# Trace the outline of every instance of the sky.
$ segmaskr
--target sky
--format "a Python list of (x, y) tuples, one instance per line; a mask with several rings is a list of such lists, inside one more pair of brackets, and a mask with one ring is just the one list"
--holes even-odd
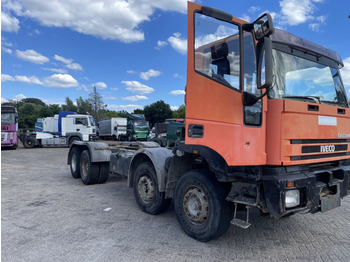
[[(160, 100), (169, 104), (174, 111), (184, 103), (184, 98), (186, 82), (187, 50), (187, 1), (182, 0), (7, 0), (1, 0), (1, 102), (33, 97), (38, 98), (47, 104), (64, 104), (67, 96), (74, 102), (80, 97), (87, 99), (95, 85), (108, 110), (126, 110), (130, 112)], [(273, 18), (274, 26), (338, 52), (343, 59), (344, 67), (341, 71), (343, 81), (350, 98), (350, 0), (247, 0), (243, 1), (233, 0), (197, 0), (193, 2), (223, 10), (247, 21), (251, 22), (267, 11)]]

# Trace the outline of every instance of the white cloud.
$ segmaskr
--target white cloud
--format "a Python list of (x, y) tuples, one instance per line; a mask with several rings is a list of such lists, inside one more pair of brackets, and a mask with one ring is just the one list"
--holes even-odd
[(95, 86), (96, 86), (97, 89), (99, 89), (103, 90), (107, 88), (107, 85), (103, 82), (98, 82), (92, 85)]
[(240, 17), (240, 18), (245, 21), (250, 22), (251, 22), (251, 20), (250, 16), (249, 16), (245, 14), (244, 13), (242, 17)]
[(137, 72), (133, 70), (127, 70), (127, 73), (130, 74), (136, 74)]
[(139, 105), (131, 104), (127, 104), (129, 105), (109, 105), (106, 107), (110, 110), (117, 110), (117, 111), (121, 110), (125, 110), (129, 112), (133, 112), (136, 109), (143, 109), (143, 106)]
[(187, 2), (184, 0), (155, 0), (151, 1), (147, 0), (107, 0), (103, 1), (89, 0), (85, 0), (83, 5), (80, 1), (62, 0), (39, 1), (29, 0), (22, 0), (15, 6), (14, 1), (9, 0), (2, 3), (2, 8), (14, 12), (17, 16), (21, 16), (34, 19), (40, 22), (42, 26), (59, 27), (65, 27), (80, 33), (90, 35), (104, 39), (109, 39), (118, 40), (127, 43), (140, 41), (144, 41), (144, 33), (139, 26), (146, 21), (150, 21), (153, 14), (158, 10), (179, 12), (185, 14)]
[(341, 70), (342, 79), (345, 87), (350, 90), (350, 57), (348, 57), (343, 60), (344, 64), (344, 66)]
[(157, 47), (156, 45), (155, 49), (159, 49), (158, 50), (162, 48), (163, 47), (168, 45), (168, 42), (164, 41), (159, 41), (161, 40), (157, 41)]
[(63, 73), (63, 74), (68, 72), (66, 71), (68, 70), (56, 68), (41, 68), (44, 70), (50, 71), (56, 73)]
[(6, 74), (2, 74), (1, 77), (1, 82), (11, 81), (15, 81), (15, 79), (11, 76)]
[(35, 84), (42, 85), (43, 83), (35, 76), (24, 76), (18, 75), (14, 77), (11, 76), (6, 74), (2, 74), (1, 77), (1, 81), (4, 82), (9, 81), (18, 82), (22, 82), (30, 84)]
[(12, 54), (12, 50), (8, 48), (2, 46), (2, 51), (3, 51), (9, 54)]
[(133, 102), (141, 100), (145, 100), (149, 99), (145, 96), (139, 95), (134, 95), (136, 96), (132, 96), (124, 97), (121, 99)]
[(125, 85), (127, 90), (133, 93), (137, 93), (141, 95), (146, 94), (148, 94), (154, 92), (154, 89), (137, 81), (122, 81), (122, 85), (123, 83)]
[(104, 96), (103, 99), (110, 100), (115, 100), (120, 99), (120, 98), (112, 96)]
[(86, 85), (82, 84), (78, 86), (80, 87), (77, 88), (78, 91), (83, 90), (86, 92), (90, 92), (91, 91)]
[(81, 65), (77, 63), (70, 63), (72, 64), (68, 64), (65, 66), (69, 69), (77, 71), (82, 71), (83, 69)]
[(183, 77), (177, 73), (174, 73), (173, 77), (175, 78), (182, 79)]
[(1, 97), (1, 103), (5, 103), (10, 101), (9, 100), (5, 98)]
[(26, 98), (26, 96), (22, 94), (17, 94), (19, 95), (15, 95), (14, 98), (16, 100), (21, 100)]
[(113, 91), (117, 91), (118, 89), (118, 87), (113, 87), (115, 88), (109, 88)]
[(168, 94), (173, 95), (185, 95), (186, 94), (185, 90), (173, 90)]
[(183, 38), (181, 34), (181, 33), (176, 32), (178, 33), (174, 33), (173, 36), (169, 37), (168, 40), (168, 41), (173, 48), (178, 52), (181, 54), (185, 55), (187, 52), (187, 39)]
[(155, 70), (151, 69), (146, 72), (141, 72), (140, 77), (141, 78), (145, 80), (149, 80), (152, 77), (156, 77), (160, 75), (161, 73), (162, 72)]
[(260, 7), (258, 6), (250, 6), (252, 7), (248, 8), (248, 12), (254, 13), (255, 12), (259, 11), (260, 9)]
[(68, 74), (55, 74), (45, 78), (43, 82), (44, 85), (49, 87), (62, 88), (68, 88), (78, 86), (78, 81)]
[(309, 28), (313, 31), (318, 32), (322, 31), (321, 29), (323, 24), (324, 25), (326, 22), (326, 16), (320, 16), (316, 18), (316, 22), (314, 23), (309, 24)]
[(19, 28), (20, 28), (19, 24), (19, 20), (17, 19), (18, 18), (12, 17), (8, 14), (4, 12), (1, 12), (1, 30), (7, 32), (18, 32)]
[(73, 62), (73, 59), (64, 58), (64, 57), (57, 55), (55, 55), (54, 58), (56, 60), (62, 62), (66, 64), (69, 64)]
[(16, 56), (21, 59), (27, 61), (38, 64), (43, 64), (47, 62), (49, 62), (49, 58), (46, 57), (39, 53), (34, 50), (30, 49), (31, 50), (19, 51), (21, 50), (16, 50)]
[(313, 4), (313, 0), (284, 0), (279, 2), (281, 8), (281, 12), (283, 16), (283, 23), (290, 25), (296, 25), (301, 24), (307, 21), (312, 20), (314, 19), (313, 14), (315, 9), (315, 5)]
[(180, 106), (170, 106), (171, 110), (174, 111), (180, 108), (178, 107)]
[(67, 58), (57, 55), (56, 56), (55, 54), (54, 59), (63, 63), (66, 64), (65, 67), (71, 70), (82, 71), (83, 69), (81, 65), (77, 63), (73, 63), (73, 59), (69, 58)]

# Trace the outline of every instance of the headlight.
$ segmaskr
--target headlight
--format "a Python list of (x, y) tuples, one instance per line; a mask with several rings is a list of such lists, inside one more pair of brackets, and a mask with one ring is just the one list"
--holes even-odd
[(10, 140), (13, 140), (14, 134), (13, 132), (10, 132)]
[(286, 208), (290, 208), (298, 206), (300, 203), (300, 193), (298, 189), (294, 189), (296, 190), (289, 190), (285, 192), (285, 204)]

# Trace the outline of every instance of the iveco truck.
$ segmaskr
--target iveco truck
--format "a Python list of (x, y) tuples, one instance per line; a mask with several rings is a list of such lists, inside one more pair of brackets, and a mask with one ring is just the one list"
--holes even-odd
[(104, 143), (86, 142), (75, 142), (70, 149), (68, 159), (73, 177), (81, 177), (85, 184), (102, 182), (110, 174), (117, 174), (126, 178), (128, 187), (132, 187), (137, 205), (146, 213), (156, 214), (166, 210), (172, 199), (178, 223), (189, 236), (200, 241), (208, 241), (224, 234), (231, 224), (243, 228), (250, 227), (249, 212), (251, 208), (258, 209), (262, 215), (278, 219), (298, 213), (313, 213), (329, 211), (342, 205), (342, 198), (350, 194), (350, 109), (340, 73), (343, 63), (338, 53), (282, 30), (275, 29), (270, 14), (264, 14), (252, 23), (242, 20), (222, 11), (188, 1), (188, 33), (185, 134), (185, 139), (170, 150), (151, 142), (108, 145)]

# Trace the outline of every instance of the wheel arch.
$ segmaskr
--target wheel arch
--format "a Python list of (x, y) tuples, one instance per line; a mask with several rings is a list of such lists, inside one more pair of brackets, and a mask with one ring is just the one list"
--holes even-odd
[(153, 166), (156, 173), (158, 185), (158, 189), (160, 192), (164, 192), (166, 188), (166, 179), (167, 175), (166, 162), (168, 158), (172, 158), (174, 156), (170, 149), (163, 148), (145, 148), (138, 151), (133, 157), (130, 163), (128, 174), (128, 187), (133, 187), (133, 183), (134, 175), (136, 169), (139, 164), (145, 162), (149, 162)]

